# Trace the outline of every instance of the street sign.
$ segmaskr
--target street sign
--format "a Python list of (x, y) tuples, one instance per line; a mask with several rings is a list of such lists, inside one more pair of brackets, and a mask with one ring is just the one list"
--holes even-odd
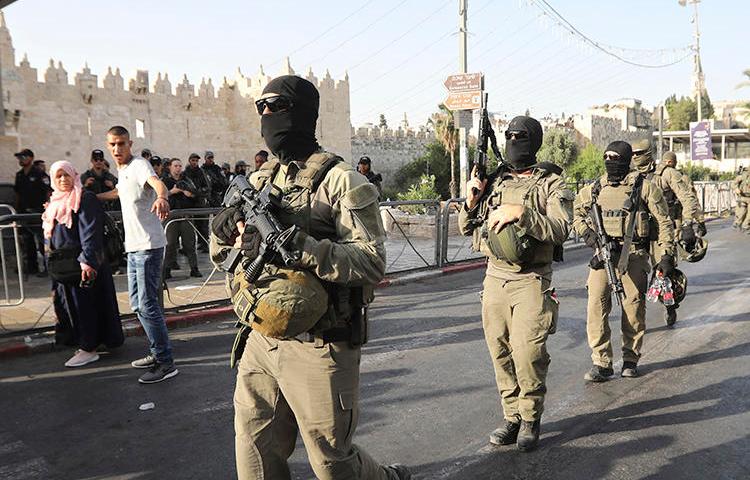
[(450, 92), (444, 102), (443, 102), (448, 109), (452, 111), (461, 110), (473, 110), (481, 108), (482, 90), (473, 90), (475, 91), (455, 92)]
[(483, 77), (482, 73), (470, 73), (465, 74), (449, 75), (444, 82), (445, 87), (451, 92), (482, 90), (484, 86)]
[(443, 83), (449, 92), (465, 92), (471, 90), (482, 90), (484, 87), (484, 76), (480, 73), (460, 73), (457, 75), (452, 75), (445, 79)]

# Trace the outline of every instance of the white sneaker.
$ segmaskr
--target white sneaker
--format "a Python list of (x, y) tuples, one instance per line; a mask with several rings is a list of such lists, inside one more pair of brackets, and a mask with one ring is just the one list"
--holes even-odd
[(79, 349), (65, 364), (66, 367), (79, 367), (99, 360), (99, 355), (95, 352), (91, 353)]

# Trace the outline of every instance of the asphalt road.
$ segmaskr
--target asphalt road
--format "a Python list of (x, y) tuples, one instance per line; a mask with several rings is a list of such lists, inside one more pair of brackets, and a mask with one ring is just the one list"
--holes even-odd
[[(548, 341), (552, 359), (540, 450), (524, 455), (512, 447), (488, 447), (487, 435), (501, 420), (498, 398), (479, 320), (479, 294), (483, 272), (475, 271), (380, 290), (372, 314), (371, 339), (362, 358), (361, 417), (355, 441), (383, 463), (401, 462), (410, 465), (420, 479), (750, 479), (750, 383), (747, 358), (750, 353), (750, 238), (730, 229), (728, 221), (710, 223), (708, 257), (700, 263), (682, 265), (691, 282), (675, 330), (664, 327), (661, 307), (650, 304), (640, 379), (615, 379), (605, 384), (585, 385), (582, 374), (591, 366), (585, 331), (586, 249), (569, 252), (553, 278), (562, 303), (558, 332)], [(227, 353), (234, 334), (231, 320), (173, 332), (175, 351), (181, 374), (169, 382), (146, 386), (136, 383), (138, 373), (128, 363), (146, 351), (142, 338), (134, 338), (90, 368), (72, 370), (62, 367), (70, 351), (4, 361), (0, 366), (0, 479), (235, 479), (231, 395), (234, 384)], [(301, 443), (290, 460), (296, 479), (312, 478)], [(155, 409), (140, 412), (139, 405), (154, 401)], [(612, 328), (619, 333), (619, 314), (612, 315)]]

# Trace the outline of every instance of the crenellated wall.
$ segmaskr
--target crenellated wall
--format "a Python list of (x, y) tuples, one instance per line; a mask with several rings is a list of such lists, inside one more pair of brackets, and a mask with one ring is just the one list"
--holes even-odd
[[(102, 77), (92, 72), (87, 65), (71, 79), (65, 67), (59, 62), (50, 61), (40, 82), (38, 69), (31, 66), (26, 55), (17, 65), (10, 33), (0, 11), (0, 61), (2, 65), (2, 90), (5, 112), (6, 140), (15, 140), (16, 149), (31, 148), (38, 158), (51, 162), (62, 159), (69, 160), (81, 169), (88, 168), (91, 149), (104, 148), (105, 133), (112, 125), (122, 125), (129, 129), (137, 151), (147, 147), (159, 155), (186, 159), (190, 152), (214, 151), (217, 163), (251, 159), (255, 152), (266, 147), (260, 135), (260, 125), (254, 102), (271, 78), (260, 68), (256, 75), (246, 76), (238, 69), (233, 79), (226, 78), (218, 85), (204, 78), (197, 87), (185, 76), (174, 84), (167, 74), (157, 73), (155, 79), (148, 71), (140, 70), (126, 82), (119, 69), (110, 67)], [(321, 103), (317, 134), (321, 146), (348, 159), (352, 158), (350, 115), (349, 78), (334, 80), (328, 72), (320, 80), (309, 70), (304, 77), (314, 83), (320, 91)], [(19, 166), (4, 148), (1, 154), (5, 157), (0, 164), (0, 181), (11, 181)], [(287, 59), (279, 75), (295, 73)], [(142, 136), (138, 136), (138, 125), (142, 126)]]

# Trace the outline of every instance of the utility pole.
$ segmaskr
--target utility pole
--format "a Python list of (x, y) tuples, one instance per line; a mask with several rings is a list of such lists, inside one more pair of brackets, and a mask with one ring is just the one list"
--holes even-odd
[[(459, 0), (459, 73), (468, 73), (467, 54), (467, 18), (468, 0)], [(467, 193), (466, 188), (468, 180), (468, 129), (462, 125), (459, 129), (459, 156), (460, 176), (459, 180), (460, 184), (460, 195), (465, 198)]]
[(705, 87), (704, 82), (704, 77), (700, 57), (700, 36), (698, 16), (698, 5), (701, 0), (678, 0), (678, 2), (681, 6), (685, 6), (688, 2), (692, 4), (694, 8), (694, 13), (692, 21), (694, 25), (694, 68), (696, 95), (698, 121), (702, 121), (702, 93)]

